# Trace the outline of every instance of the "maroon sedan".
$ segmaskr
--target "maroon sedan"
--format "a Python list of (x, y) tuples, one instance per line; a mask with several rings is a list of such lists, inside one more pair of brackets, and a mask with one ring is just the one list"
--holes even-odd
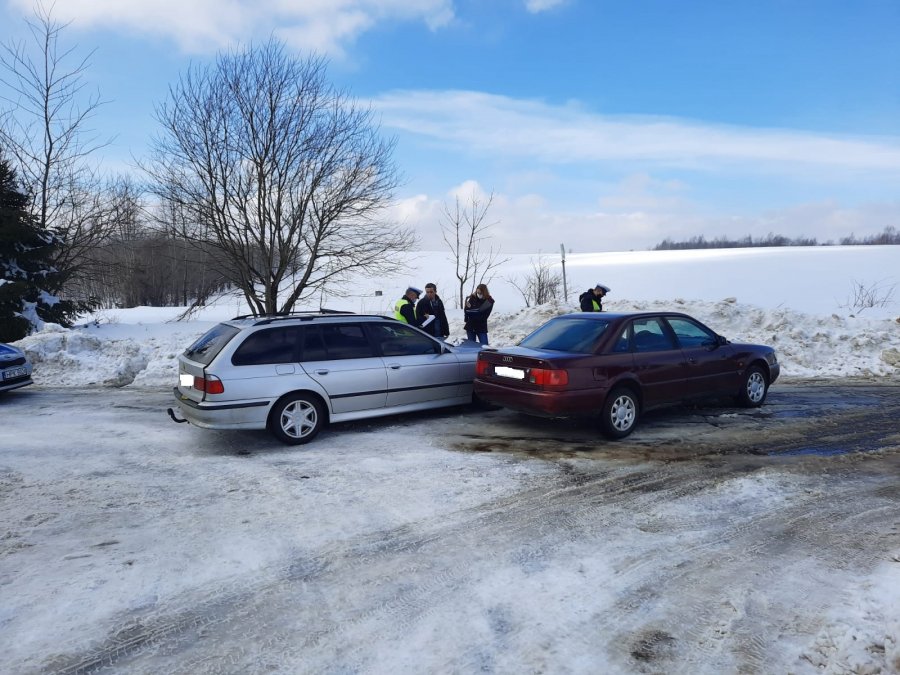
[(522, 340), (518, 346), (501, 349), (484, 348), (478, 356), (474, 393), (484, 401), (528, 414), (555, 417), (599, 415), (602, 432), (610, 438), (623, 438), (633, 430), (641, 413), (651, 408), (692, 399), (732, 396), (743, 406), (754, 407), (763, 404), (770, 384), (779, 377), (780, 367), (774, 350), (767, 346), (732, 343), (692, 317), (674, 312), (612, 313), (573, 313), (551, 319)]

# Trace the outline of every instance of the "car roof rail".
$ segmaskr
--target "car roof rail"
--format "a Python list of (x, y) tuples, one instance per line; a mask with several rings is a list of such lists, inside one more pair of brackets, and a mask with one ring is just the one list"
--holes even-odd
[(247, 314), (235, 316), (230, 320), (262, 319), (275, 318), (289, 318), (299, 316), (310, 316), (320, 314), (352, 314), (353, 312), (323, 308), (317, 310), (292, 310), (285, 312), (277, 312), (266, 314)]
[(364, 318), (390, 319), (395, 320), (394, 317), (378, 314), (359, 314), (349, 311), (324, 308), (320, 308), (320, 310), (311, 310), (282, 312), (273, 314), (261, 315), (250, 314), (233, 317), (231, 321), (246, 320), (254, 320), (253, 326), (264, 325), (279, 321), (294, 319), (304, 321), (310, 321), (338, 316), (350, 316)]

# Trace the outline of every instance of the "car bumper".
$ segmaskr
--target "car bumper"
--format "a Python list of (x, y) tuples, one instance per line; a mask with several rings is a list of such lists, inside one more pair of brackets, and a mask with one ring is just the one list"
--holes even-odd
[(589, 416), (598, 412), (607, 391), (599, 389), (567, 391), (527, 390), (505, 386), (496, 382), (476, 379), (474, 383), (474, 393), (481, 399), (489, 403), (527, 414), (546, 417)]
[(769, 385), (775, 382), (778, 378), (780, 374), (780, 363), (769, 364)]
[(16, 389), (33, 384), (33, 379), (29, 376), (4, 380), (0, 380), (0, 392), (10, 391)]
[(181, 395), (176, 386), (173, 391), (182, 417), (190, 423), (201, 428), (218, 429), (265, 429), (272, 401), (268, 400), (259, 401), (219, 402), (196, 402)]

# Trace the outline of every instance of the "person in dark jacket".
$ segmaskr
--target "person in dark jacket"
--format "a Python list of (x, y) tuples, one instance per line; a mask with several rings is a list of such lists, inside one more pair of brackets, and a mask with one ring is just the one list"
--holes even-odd
[(445, 338), (449, 336), (449, 323), (446, 314), (443, 302), (437, 293), (436, 285), (428, 282), (425, 286), (425, 295), (418, 302), (416, 306), (416, 312), (417, 318), (424, 324), (430, 315), (435, 318), (428, 324), (423, 326), (423, 330), (440, 339)]
[(488, 345), (488, 335), (487, 320), (494, 306), (494, 301), (485, 284), (479, 284), (473, 294), (468, 297), (465, 303), (465, 328), (468, 340), (477, 341), (483, 345)]
[(586, 291), (579, 296), (580, 307), (581, 311), (588, 312), (597, 312), (602, 311), (602, 298), (611, 290), (606, 286), (598, 283), (594, 288)]
[(416, 315), (415, 304), (422, 292), (421, 290), (415, 287), (408, 287), (405, 293), (395, 304), (395, 319), (414, 326), (420, 326), (421, 322)]

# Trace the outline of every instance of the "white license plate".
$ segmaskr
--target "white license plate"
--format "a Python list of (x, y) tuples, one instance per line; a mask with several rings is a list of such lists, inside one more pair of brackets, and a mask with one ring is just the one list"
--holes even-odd
[(12, 379), (21, 377), (26, 376), (27, 372), (27, 368), (23, 366), (21, 367), (17, 367), (5, 370), (3, 373), (3, 379)]
[(185, 373), (181, 373), (179, 377), (180, 385), (183, 387), (189, 388), (193, 386), (194, 378), (192, 375)]
[(493, 371), (497, 376), (511, 378), (521, 380), (525, 380), (525, 373), (523, 370), (502, 366), (496, 366)]

